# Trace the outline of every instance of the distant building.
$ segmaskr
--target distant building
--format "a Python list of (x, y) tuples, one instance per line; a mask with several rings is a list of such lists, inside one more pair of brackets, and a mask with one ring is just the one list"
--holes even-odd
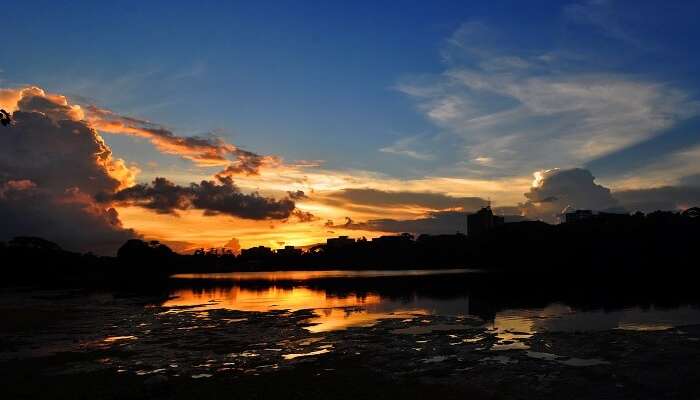
[(338, 249), (347, 247), (355, 244), (355, 239), (352, 239), (347, 236), (340, 236), (336, 238), (331, 238), (327, 239), (326, 246), (327, 249)]
[(291, 257), (292, 256), (300, 256), (302, 253), (302, 249), (289, 245), (288, 245), (281, 249), (276, 250), (276, 254), (278, 255)]
[(567, 212), (565, 215), (565, 222), (570, 223), (579, 221), (592, 219), (594, 216), (592, 210), (576, 210), (571, 212)]
[(486, 206), (475, 213), (467, 216), (467, 231), (468, 235), (473, 236), (481, 234), (505, 223), (504, 217), (494, 215), (490, 206)]
[(258, 246), (256, 247), (249, 248), (241, 250), (241, 256), (244, 258), (256, 259), (265, 258), (272, 256), (273, 252), (271, 248), (263, 246)]
[(371, 241), (374, 244), (387, 244), (387, 245), (404, 243), (413, 241), (413, 235), (407, 233), (403, 233), (399, 235), (386, 235), (373, 238)]

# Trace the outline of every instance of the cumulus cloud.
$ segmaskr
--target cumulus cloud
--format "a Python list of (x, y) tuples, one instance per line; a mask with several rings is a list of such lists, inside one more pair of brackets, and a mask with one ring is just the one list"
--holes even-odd
[(536, 172), (534, 181), (530, 191), (524, 194), (528, 200), (520, 205), (523, 215), (531, 219), (540, 219), (547, 222), (554, 223), (559, 222), (562, 213), (570, 209), (588, 209), (598, 211), (620, 211), (619, 201), (612, 196), (610, 189), (595, 183), (595, 179), (589, 170), (577, 168), (573, 169), (554, 169)]
[(367, 188), (348, 188), (327, 194), (322, 198), (315, 198), (327, 203), (332, 204), (341, 205), (349, 203), (356, 205), (374, 207), (418, 207), (430, 210), (444, 210), (451, 209), (474, 210), (484, 206), (488, 203), (485, 199), (478, 197), (456, 197), (441, 193), (431, 192), (390, 191)]
[(97, 196), (98, 200), (105, 202), (113, 202), (120, 205), (137, 206), (153, 210), (159, 213), (176, 214), (178, 210), (199, 209), (209, 216), (223, 214), (241, 218), (257, 220), (274, 219), (286, 219), (293, 215), (296, 208), (294, 200), (288, 197), (279, 200), (262, 196), (257, 193), (248, 194), (241, 192), (240, 188), (234, 184), (232, 179), (228, 177), (222, 177), (215, 181), (203, 181), (185, 186), (178, 185), (162, 177), (158, 177), (151, 184), (138, 184), (112, 194), (103, 193)]
[(71, 105), (64, 96), (48, 94), (36, 87), (21, 89), (7, 89), (0, 91), (0, 102), (3, 108), (13, 111), (14, 125), (0, 130), (0, 218), (3, 222), (0, 232), (0, 239), (7, 239), (17, 235), (41, 236), (74, 250), (90, 250), (110, 253), (125, 240), (136, 236), (135, 232), (123, 228), (114, 209), (97, 204), (92, 198), (96, 193), (115, 191), (133, 184), (135, 171), (127, 167), (123, 160), (114, 158), (111, 151), (94, 128), (82, 119), (83, 111), (79, 106)]

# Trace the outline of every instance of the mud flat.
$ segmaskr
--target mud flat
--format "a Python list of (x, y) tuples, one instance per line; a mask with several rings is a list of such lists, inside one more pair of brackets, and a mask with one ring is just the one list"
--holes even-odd
[(0, 311), (4, 320), (0, 332), (0, 366), (4, 398), (194, 398), (268, 398), (275, 395), (290, 398), (423, 398), (428, 395), (445, 398), (542, 399), (659, 399), (696, 398), (700, 392), (700, 326), (685, 326), (649, 331), (610, 330), (595, 332), (498, 332), (477, 318), (416, 315), (377, 321), (374, 325), (327, 332), (312, 332), (313, 310), (249, 312), (194, 307), (161, 307), (162, 299), (139, 295), (126, 296), (107, 293), (5, 290), (0, 297)]

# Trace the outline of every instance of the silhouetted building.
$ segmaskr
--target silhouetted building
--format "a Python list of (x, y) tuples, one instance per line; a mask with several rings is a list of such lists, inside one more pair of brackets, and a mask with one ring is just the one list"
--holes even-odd
[(371, 241), (372, 244), (379, 245), (395, 245), (399, 244), (413, 241), (413, 236), (408, 233), (403, 233), (399, 235), (387, 235), (374, 238)]
[(565, 215), (565, 222), (570, 223), (579, 221), (592, 219), (594, 215), (592, 210), (576, 210), (572, 212), (567, 212)]
[(331, 249), (336, 249), (345, 248), (351, 246), (355, 244), (355, 239), (352, 239), (347, 236), (340, 236), (336, 238), (331, 238), (327, 239), (326, 248)]
[(264, 246), (258, 246), (256, 247), (249, 248), (241, 250), (241, 257), (248, 259), (259, 259), (268, 258), (273, 255), (272, 249), (268, 247)]
[(302, 255), (302, 250), (293, 246), (288, 245), (281, 249), (276, 250), (276, 254), (282, 256), (298, 256)]
[(475, 213), (467, 216), (467, 231), (468, 235), (473, 236), (481, 234), (492, 229), (497, 226), (502, 225), (505, 223), (504, 217), (494, 215), (490, 206), (486, 206)]

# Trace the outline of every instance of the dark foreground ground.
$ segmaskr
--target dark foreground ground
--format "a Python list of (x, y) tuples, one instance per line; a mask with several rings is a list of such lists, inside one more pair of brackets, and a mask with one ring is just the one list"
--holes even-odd
[(577, 333), (544, 333), (529, 335), (513, 331), (511, 340), (500, 339), (477, 319), (421, 316), (385, 320), (373, 326), (314, 334), (305, 329), (311, 311), (251, 313), (220, 310), (201, 312), (196, 310), (159, 307), (157, 298), (71, 291), (49, 291), (2, 289), (0, 296), (0, 390), (4, 399), (44, 398), (61, 399), (254, 399), (258, 398), (325, 399), (439, 398), (503, 399), (700, 399), (700, 326), (687, 326), (658, 331), (612, 331)]

